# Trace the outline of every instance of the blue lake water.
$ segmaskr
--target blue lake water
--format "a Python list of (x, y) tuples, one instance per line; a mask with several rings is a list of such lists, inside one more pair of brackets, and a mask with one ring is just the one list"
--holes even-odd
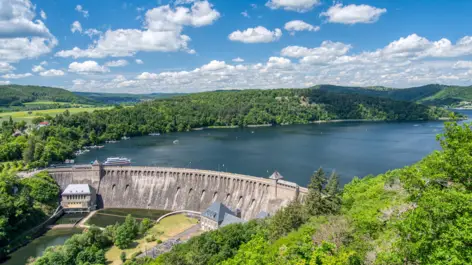
[[(391, 169), (400, 168), (413, 163), (440, 147), (435, 138), (442, 130), (444, 122), (438, 121), (428, 122), (371, 122), (335, 123), (235, 129), (215, 129), (139, 137), (113, 144), (107, 144), (104, 149), (94, 150), (77, 158), (75, 163), (88, 163), (96, 159), (102, 161), (111, 156), (123, 156), (131, 159), (133, 165), (184, 167), (226, 171), (262, 177), (267, 177), (276, 169), (287, 179), (306, 186), (311, 174), (321, 166), (328, 171), (335, 170), (341, 177), (342, 183), (346, 183), (355, 176), (362, 177), (371, 174), (379, 174)], [(462, 111), (462, 113), (471, 116), (472, 111)], [(173, 140), (179, 140), (179, 144), (173, 144)]]

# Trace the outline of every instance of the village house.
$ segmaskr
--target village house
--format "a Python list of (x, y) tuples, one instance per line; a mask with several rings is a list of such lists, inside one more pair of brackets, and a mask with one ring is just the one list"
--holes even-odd
[(66, 188), (62, 194), (62, 199), (61, 204), (66, 214), (67, 213), (78, 213), (89, 212), (96, 209), (96, 194), (93, 188), (86, 184), (69, 184)]

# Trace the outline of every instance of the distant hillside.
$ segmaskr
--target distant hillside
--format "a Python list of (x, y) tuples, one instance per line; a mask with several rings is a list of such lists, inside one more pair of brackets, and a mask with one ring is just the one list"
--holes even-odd
[(326, 91), (348, 94), (357, 94), (381, 97), (397, 100), (417, 102), (430, 105), (451, 106), (456, 106), (463, 101), (472, 101), (472, 86), (463, 87), (459, 86), (451, 86), (435, 84), (433, 84), (423, 86), (400, 89), (381, 87), (351, 87), (328, 85), (319, 85), (312, 88)]
[(457, 86), (448, 86), (434, 94), (420, 100), (418, 101), (425, 104), (440, 105), (448, 105), (452, 106), (463, 105), (470, 105), (469, 101), (472, 102), (472, 86), (465, 87)]
[(64, 102), (70, 103), (81, 104), (94, 104), (93, 100), (82, 97), (64, 89), (58, 88), (38, 86), (5, 85), (1, 85), (0, 88), (0, 107), (20, 106), (24, 103), (39, 101)]
[(163, 98), (169, 98), (180, 95), (185, 95), (178, 93), (163, 93), (141, 94), (137, 94), (115, 93), (106, 93), (84, 92), (72, 92), (79, 96), (84, 97), (103, 104), (114, 104), (131, 103), (135, 103), (143, 101), (156, 99)]

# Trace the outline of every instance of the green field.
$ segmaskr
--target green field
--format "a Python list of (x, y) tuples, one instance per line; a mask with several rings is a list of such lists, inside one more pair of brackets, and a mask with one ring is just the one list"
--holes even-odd
[(82, 112), (91, 112), (95, 110), (108, 109), (112, 107), (85, 107), (83, 108), (63, 108), (43, 110), (31, 111), (6, 112), (0, 113), (0, 122), (4, 121), (8, 121), (11, 116), (14, 121), (20, 121), (24, 120), (28, 123), (31, 123), (32, 119), (36, 117), (44, 116), (45, 115), (56, 116), (57, 114), (61, 114), (67, 110), (72, 114)]
[(144, 218), (157, 219), (163, 215), (169, 213), (169, 211), (164, 210), (142, 209), (137, 209), (117, 208), (109, 208), (101, 210), (100, 209), (99, 213), (115, 215), (126, 216), (129, 214), (136, 218)]
[(100, 227), (104, 227), (118, 223), (120, 224), (124, 222), (127, 215), (130, 214), (137, 219), (140, 220), (143, 218), (148, 218), (152, 220), (156, 220), (161, 216), (169, 212), (170, 211), (160, 210), (136, 209), (120, 209), (110, 208), (108, 209), (104, 209), (99, 211), (87, 221), (87, 225), (95, 225)]
[(46, 101), (33, 101), (31, 102), (27, 102), (23, 103), (23, 105), (28, 106), (35, 106), (54, 105), (61, 105), (59, 106), (69, 105), (73, 107), (93, 107), (93, 105), (87, 104), (79, 104), (68, 102), (64, 102)]

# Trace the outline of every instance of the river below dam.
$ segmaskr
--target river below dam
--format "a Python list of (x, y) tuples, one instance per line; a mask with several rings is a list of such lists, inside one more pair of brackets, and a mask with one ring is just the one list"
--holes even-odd
[[(435, 136), (442, 131), (444, 121), (429, 121), (427, 122), (347, 122), (250, 128), (208, 129), (197, 131), (163, 134), (159, 136), (149, 136), (137, 137), (112, 144), (106, 144), (105, 148), (93, 150), (75, 159), (76, 164), (85, 164), (97, 159), (103, 162), (108, 157), (120, 156), (130, 158), (134, 166), (156, 166), (179, 167), (224, 171), (262, 177), (267, 177), (275, 170), (279, 171), (286, 179), (304, 186), (308, 184), (311, 174), (320, 167), (328, 171), (336, 170), (344, 184), (356, 176), (362, 177), (371, 174), (378, 174), (414, 163), (433, 151), (440, 148)], [(461, 110), (460, 112), (472, 117), (472, 110)]]

